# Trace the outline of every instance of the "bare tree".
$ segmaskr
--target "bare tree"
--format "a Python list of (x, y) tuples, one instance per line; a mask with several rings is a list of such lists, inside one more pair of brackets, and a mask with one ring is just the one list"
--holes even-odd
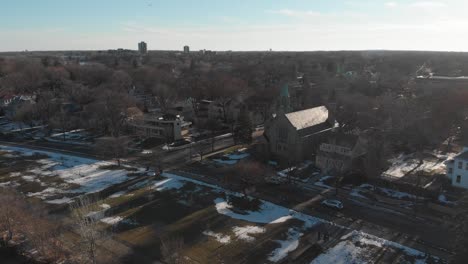
[(2, 232), (4, 232), (3, 239), (3, 243), (8, 243), (15, 236), (16, 232), (21, 230), (23, 225), (24, 214), (27, 210), (27, 205), (24, 199), (20, 195), (20, 194), (13, 190), (0, 188), (0, 227)]
[(161, 244), (160, 249), (162, 257), (165, 262), (169, 264), (180, 264), (184, 263), (184, 257), (182, 254), (182, 250), (183, 250), (185, 246), (183, 237), (176, 236), (174, 237), (169, 237), (161, 238)]
[(210, 132), (210, 136), (211, 150), (213, 153), (215, 144), (216, 138), (215, 139), (216, 130), (217, 132), (220, 128), (220, 122), (214, 119), (208, 119), (206, 123), (205, 122), (205, 126)]
[(266, 166), (258, 162), (246, 161), (242, 161), (237, 164), (237, 171), (240, 172), (243, 188), (243, 192), (244, 196), (247, 196), (250, 189), (255, 187), (255, 186), (264, 182), (266, 177), (268, 174), (268, 170)]
[(28, 223), (24, 227), (24, 233), (29, 242), (39, 253), (45, 260), (52, 262), (59, 262), (67, 259), (70, 254), (69, 250), (64, 245), (62, 242), (64, 229), (62, 227), (60, 222), (50, 218), (46, 209), (42, 206), (38, 204), (34, 204), (30, 210), (26, 218)]
[(235, 144), (241, 143), (244, 144), (249, 144), (252, 142), (253, 138), (252, 139), (253, 127), (248, 113), (246, 110), (242, 110), (240, 114), (233, 130), (233, 136)]
[(2, 239), (6, 245), (17, 236), (23, 239), (15, 241), (26, 241), (21, 245), (28, 249), (34, 249), (39, 253), (37, 258), (43, 260), (48, 263), (55, 263), (68, 259), (69, 253), (68, 249), (64, 246), (61, 240), (62, 229), (60, 228), (60, 224), (49, 217), (47, 212), (43, 206), (36, 204), (31, 204), (20, 194), (13, 190), (5, 189), (0, 189), (0, 233), (4, 233)]
[(55, 102), (54, 101), (54, 94), (51, 92), (40, 92), (37, 96), (37, 103), (35, 104), (35, 108), (40, 118), (43, 122), (44, 123), (48, 123), (52, 117), (54, 112), (57, 110), (57, 106)]
[(97, 140), (95, 147), (98, 153), (102, 155), (116, 160), (119, 167), (121, 164), (121, 159), (125, 157), (128, 153), (129, 138), (124, 136), (118, 137), (104, 137)]
[(203, 158), (204, 154), (206, 154), (208, 149), (207, 142), (197, 142), (192, 145), (191, 144), (190, 151), (194, 150), (193, 151), (200, 156), (200, 161), (204, 159)]
[(17, 108), (13, 117), (14, 122), (15, 121), (20, 122), (21, 127), (23, 122), (31, 127), (32, 127), (34, 123), (34, 120), (36, 120), (36, 115), (34, 107), (31, 103), (27, 102), (25, 102), (20, 105)]
[(72, 124), (71, 119), (68, 113), (67, 113), (63, 108), (58, 111), (55, 114), (50, 121), (51, 126), (56, 128), (60, 128), (60, 129), (62, 133), (62, 137), (63, 141), (66, 141), (66, 134), (69, 129), (70, 129)]
[(101, 114), (104, 115), (104, 120), (106, 121), (107, 125), (108, 132), (114, 137), (119, 137), (123, 128), (126, 117), (127, 108), (132, 105), (129, 99), (126, 95), (110, 91), (104, 93), (101, 99), (101, 104), (100, 104), (102, 112)]
[(94, 200), (88, 196), (81, 196), (75, 203), (71, 205), (72, 215), (73, 220), (76, 225), (77, 231), (81, 238), (80, 245), (82, 247), (86, 263), (96, 264), (97, 262), (98, 250), (97, 252), (98, 243), (103, 240), (106, 236), (104, 232), (100, 230), (99, 225), (99, 219), (92, 214), (94, 211), (96, 204)]

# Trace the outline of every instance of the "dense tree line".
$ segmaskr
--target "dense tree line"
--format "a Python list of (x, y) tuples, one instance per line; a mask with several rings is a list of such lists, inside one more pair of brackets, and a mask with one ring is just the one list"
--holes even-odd
[[(389, 137), (399, 137), (403, 141), (414, 138), (434, 143), (451, 134), (452, 130), (464, 127), (466, 93), (441, 93), (429, 98), (418, 98), (415, 94), (413, 79), (422, 66), (438, 74), (453, 75), (468, 74), (468, 55), (461, 53), (368, 51), (360, 52), (252, 52), (224, 53), (208, 56), (194, 54), (186, 56), (172, 52), (150, 52), (147, 56), (101, 52), (84, 53), (82, 61), (53, 54), (8, 55), (0, 58), (0, 88), (3, 93), (35, 95), (35, 105), (23, 105), (16, 113), (15, 119), (31, 125), (37, 119), (53, 128), (65, 130), (79, 127), (90, 129), (102, 134), (118, 137), (122, 134), (127, 107), (136, 106), (146, 111), (145, 105), (140, 105), (128, 94), (133, 87), (154, 97), (161, 109), (166, 110), (175, 101), (191, 98), (195, 108), (198, 101), (204, 99), (217, 100), (223, 109), (222, 122), (235, 124), (238, 120), (228, 120), (228, 104), (234, 99), (243, 102), (263, 102), (270, 111), (275, 104), (281, 87), (303, 73), (305, 91), (301, 94), (304, 108), (325, 103), (334, 103), (336, 116), (341, 125), (350, 129), (376, 127), (385, 130)], [(410, 142), (401, 142), (409, 147)], [(424, 137), (415, 136), (423, 133)]]

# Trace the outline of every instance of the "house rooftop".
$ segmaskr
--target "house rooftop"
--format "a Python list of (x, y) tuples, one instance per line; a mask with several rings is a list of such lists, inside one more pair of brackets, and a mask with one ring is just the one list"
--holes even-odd
[(464, 81), (468, 81), (468, 76), (447, 76), (435, 75), (432, 75), (428, 76), (417, 76), (416, 79), (421, 80), (441, 80), (458, 81), (462, 80)]
[(286, 114), (286, 117), (293, 126), (298, 130), (304, 129), (310, 127), (324, 123), (328, 120), (329, 116), (328, 109), (324, 106), (316, 107)]
[(468, 161), (468, 151), (464, 151), (466, 152), (463, 152), (454, 157), (454, 159), (460, 159)]

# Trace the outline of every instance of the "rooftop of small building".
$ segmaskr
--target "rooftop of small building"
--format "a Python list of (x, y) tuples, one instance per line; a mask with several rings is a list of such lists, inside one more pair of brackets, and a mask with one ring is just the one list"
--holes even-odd
[(299, 111), (293, 112), (286, 114), (286, 117), (296, 130), (300, 130), (314, 126), (324, 123), (328, 120), (329, 116), (328, 109), (324, 106), (316, 107)]
[(466, 152), (463, 152), (454, 157), (454, 159), (459, 159), (463, 160), (468, 161), (468, 151), (464, 151)]
[(449, 76), (435, 75), (431, 75), (427, 76), (421, 75), (422, 76), (417, 76), (416, 79), (423, 80), (461, 80), (468, 81), (468, 76)]

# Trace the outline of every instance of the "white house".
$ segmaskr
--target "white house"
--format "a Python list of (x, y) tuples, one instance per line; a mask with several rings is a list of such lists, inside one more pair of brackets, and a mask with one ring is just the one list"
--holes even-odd
[(452, 159), (447, 161), (446, 164), (447, 171), (447, 175), (451, 180), (453, 186), (460, 187), (468, 189), (468, 147), (464, 147), (462, 152), (456, 156)]
[(182, 139), (182, 137), (188, 133), (188, 129), (192, 122), (187, 122), (180, 116), (176, 116), (168, 114), (163, 115), (161, 114), (143, 114), (145, 115), (136, 116), (133, 118), (128, 120), (128, 124), (131, 129), (138, 135), (145, 137), (152, 137), (164, 139), (169, 142), (177, 140)]

